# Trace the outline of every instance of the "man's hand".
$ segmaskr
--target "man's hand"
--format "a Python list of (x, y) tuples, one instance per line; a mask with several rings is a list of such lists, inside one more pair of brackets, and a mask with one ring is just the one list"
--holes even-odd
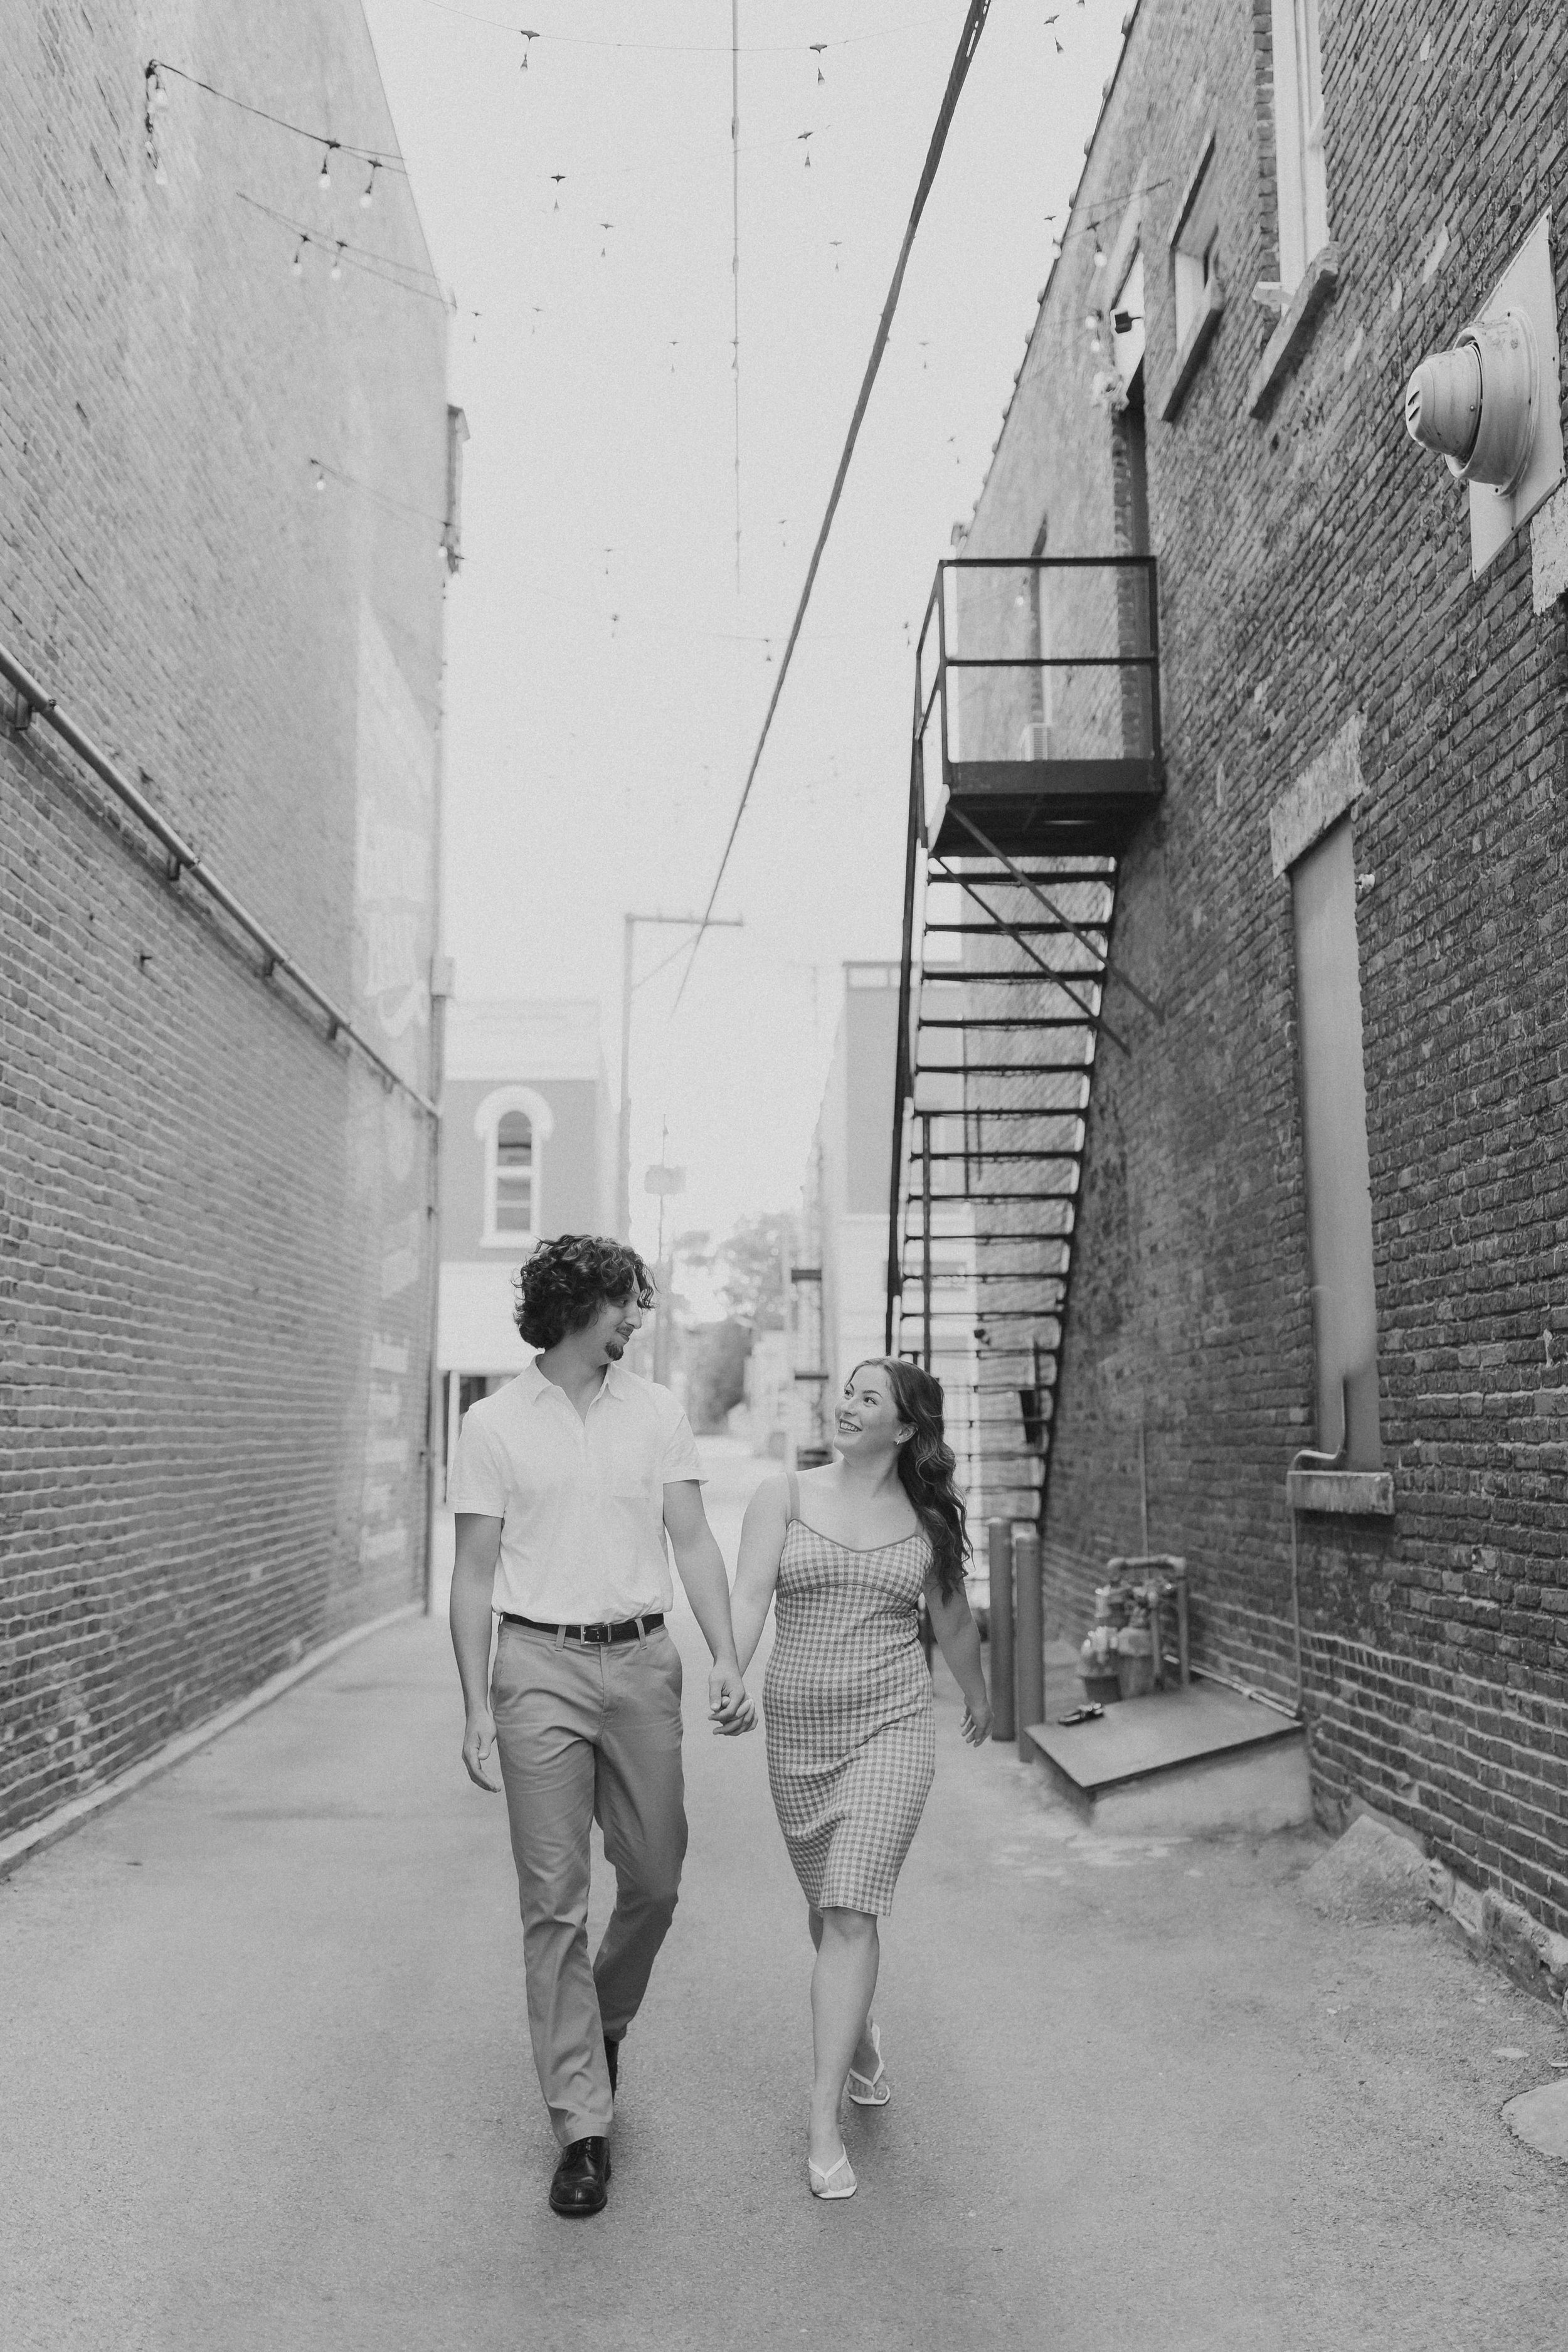
[(493, 1714), (487, 1706), (470, 1715), (467, 1721), (462, 1747), (462, 1760), (470, 1779), (477, 1786), (491, 1792), (500, 1792), (500, 1782), (489, 1777), (485, 1768), (487, 1759), (494, 1749), (497, 1736)]
[(715, 1662), (709, 1675), (709, 1713), (714, 1723), (715, 1736), (731, 1737), (754, 1729), (756, 1721), (755, 1705), (747, 1693), (737, 1663), (733, 1659)]

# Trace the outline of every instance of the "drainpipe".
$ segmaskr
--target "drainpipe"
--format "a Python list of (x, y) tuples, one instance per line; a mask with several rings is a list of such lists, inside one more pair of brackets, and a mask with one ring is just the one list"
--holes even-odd
[(1299, 1720), (1304, 1717), (1298, 1544), (1298, 1507), (1290, 1497), (1289, 1475), (1303, 1469), (1331, 1471), (1347, 1466), (1349, 1449), (1349, 1381), (1342, 1383), (1342, 1443), (1335, 1454), (1304, 1448), (1293, 1454), (1289, 1466), (1287, 1489), (1290, 1523), (1291, 1550), (1291, 1601), (1294, 1654), (1295, 1714)]

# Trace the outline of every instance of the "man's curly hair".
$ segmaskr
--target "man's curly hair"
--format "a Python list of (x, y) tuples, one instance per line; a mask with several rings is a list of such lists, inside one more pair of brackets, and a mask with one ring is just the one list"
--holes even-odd
[(552, 1348), (571, 1332), (585, 1328), (606, 1303), (623, 1301), (632, 1295), (645, 1311), (654, 1304), (654, 1286), (646, 1264), (631, 1246), (605, 1237), (567, 1234), (540, 1244), (519, 1270), (514, 1319), (523, 1341), (542, 1350)]

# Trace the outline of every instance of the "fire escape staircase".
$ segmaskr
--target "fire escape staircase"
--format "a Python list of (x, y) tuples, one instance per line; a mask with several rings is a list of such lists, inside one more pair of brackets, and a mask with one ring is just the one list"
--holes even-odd
[(1151, 557), (953, 561), (940, 565), (917, 651), (889, 1216), (887, 1346), (940, 1376), (947, 1395), (947, 1427), (973, 1516), (1027, 1518), (1042, 1515), (1073, 1260), (1075, 1222), (1097, 1055), (1127, 1047), (1103, 1017), (1121, 857), (1161, 796), (1156, 576)]

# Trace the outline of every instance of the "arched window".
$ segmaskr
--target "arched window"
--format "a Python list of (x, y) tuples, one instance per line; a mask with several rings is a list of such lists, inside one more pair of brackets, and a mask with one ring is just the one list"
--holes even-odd
[(553, 1119), (549, 1105), (531, 1088), (510, 1086), (485, 1097), (476, 1116), (475, 1129), (485, 1147), (482, 1245), (518, 1251), (526, 1248), (542, 1232), (542, 1147), (552, 1132)]
[(496, 1129), (493, 1227), (498, 1234), (528, 1234), (533, 1231), (533, 1145), (531, 1123), (524, 1112), (513, 1110), (503, 1115)]

